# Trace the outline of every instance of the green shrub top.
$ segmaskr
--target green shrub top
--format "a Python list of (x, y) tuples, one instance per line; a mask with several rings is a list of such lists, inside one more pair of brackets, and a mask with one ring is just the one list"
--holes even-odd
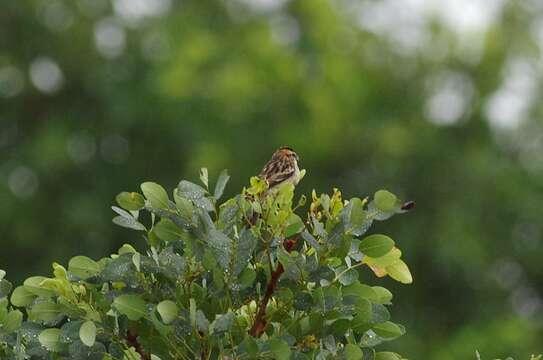
[(84, 256), (73, 257), (66, 266), (54, 263), (52, 277), (32, 276), (13, 290), (0, 270), (0, 359), (121, 359), (125, 360), (146, 359), (361, 359), (390, 360), (403, 359), (398, 354), (381, 350), (381, 344), (405, 334), (404, 327), (391, 321), (389, 311), (393, 295), (386, 288), (361, 282), (359, 276), (368, 269), (378, 277), (389, 276), (402, 283), (412, 283), (412, 277), (394, 241), (385, 234), (366, 234), (374, 221), (383, 221), (410, 208), (389, 191), (380, 190), (371, 198), (344, 200), (338, 188), (329, 194), (295, 197), (292, 183), (270, 190), (266, 182), (256, 177), (236, 197), (220, 202), (229, 177), (226, 171), (222, 171), (213, 189), (209, 185), (207, 170), (203, 169), (200, 176), (203, 186), (182, 180), (170, 196), (162, 186), (152, 182), (141, 184), (141, 192), (121, 192), (116, 199), (114, 223), (138, 232), (146, 241), (146, 249), (140, 252), (127, 243), (118, 252), (97, 261)]

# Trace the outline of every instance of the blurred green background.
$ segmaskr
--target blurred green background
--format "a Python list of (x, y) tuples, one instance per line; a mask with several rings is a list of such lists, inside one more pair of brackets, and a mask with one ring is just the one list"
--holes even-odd
[(398, 285), (387, 279), (374, 280), (394, 290), (393, 317), (406, 325), (409, 333), (389, 346), (412, 359), (474, 359), (477, 348), (485, 359), (510, 356), (522, 360), (543, 349), (543, 221), (543, 106), (541, 100), (543, 37), (543, 2), (494, 0), (185, 0), (28, 0), (0, 2), (0, 265), (16, 283), (33, 274), (49, 274), (51, 261), (65, 262), (77, 253), (102, 258), (125, 242), (144, 244), (134, 233), (113, 226), (109, 206), (118, 192), (138, 190), (139, 183), (154, 179), (172, 189), (181, 178), (196, 180), (199, 167), (208, 166), (211, 176), (228, 167), (233, 177), (227, 190), (231, 196), (261, 168), (276, 147), (288, 144), (297, 150), (308, 173), (300, 187), (304, 191), (329, 191), (333, 185), (341, 187), (346, 197), (368, 195), (383, 187), (417, 203), (416, 210), (374, 229), (390, 234), (400, 245), (416, 280), (412, 286)]

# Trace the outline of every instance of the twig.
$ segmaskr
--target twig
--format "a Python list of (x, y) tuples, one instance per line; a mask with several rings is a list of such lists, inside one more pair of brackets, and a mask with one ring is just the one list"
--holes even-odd
[(146, 353), (138, 339), (138, 335), (130, 330), (127, 331), (126, 340), (128, 345), (134, 347), (135, 351), (141, 356), (142, 360), (149, 360), (151, 359), (150, 354)]
[[(268, 324), (267, 320), (265, 318), (267, 305), (269, 301), (277, 287), (278, 281), (284, 270), (283, 264), (279, 263), (276, 269), (272, 272), (270, 280), (267, 286), (266, 292), (259, 305), (258, 311), (254, 321), (253, 325), (249, 331), (249, 334), (254, 337), (260, 337), (264, 332)], [(288, 239), (284, 241), (283, 245), (286, 251), (289, 252), (293, 249), (297, 242), (297, 238), (292, 239)]]

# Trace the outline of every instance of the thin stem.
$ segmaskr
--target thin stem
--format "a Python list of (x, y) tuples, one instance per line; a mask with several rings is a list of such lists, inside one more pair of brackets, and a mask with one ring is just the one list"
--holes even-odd
[(351, 270), (359, 267), (365, 265), (365, 264), (366, 263), (360, 262), (356, 264), (355, 265), (348, 268), (344, 270), (337, 275), (336, 276), (331, 283), (332, 284), (338, 281), (340, 277), (346, 273)]
[[(279, 263), (276, 269), (271, 273), (271, 277), (269, 282), (267, 286), (265, 294), (260, 303), (258, 309), (253, 325), (249, 331), (249, 334), (254, 337), (260, 337), (264, 332), (268, 324), (266, 317), (266, 308), (268, 303), (271, 298), (277, 287), (278, 281), (280, 277), (283, 274), (284, 270), (283, 264)], [(292, 250), (297, 242), (297, 238), (285, 240), (283, 245), (288, 253)]]

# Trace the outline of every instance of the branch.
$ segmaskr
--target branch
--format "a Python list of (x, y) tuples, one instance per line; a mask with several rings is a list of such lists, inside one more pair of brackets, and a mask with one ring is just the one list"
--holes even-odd
[(150, 355), (146, 353), (138, 339), (138, 335), (130, 330), (127, 331), (126, 340), (128, 345), (132, 347), (134, 347), (135, 351), (141, 356), (142, 360), (149, 360), (151, 359)]
[[(277, 287), (278, 281), (284, 270), (283, 264), (279, 263), (276, 269), (272, 272), (271, 276), (270, 281), (267, 286), (266, 292), (259, 305), (258, 311), (254, 321), (253, 325), (249, 331), (249, 334), (254, 337), (260, 337), (264, 332), (268, 324), (267, 320), (265, 318), (265, 314), (268, 303), (274, 292)], [(297, 242), (297, 239), (288, 239), (284, 241), (283, 245), (286, 251), (289, 252), (293, 249)]]

